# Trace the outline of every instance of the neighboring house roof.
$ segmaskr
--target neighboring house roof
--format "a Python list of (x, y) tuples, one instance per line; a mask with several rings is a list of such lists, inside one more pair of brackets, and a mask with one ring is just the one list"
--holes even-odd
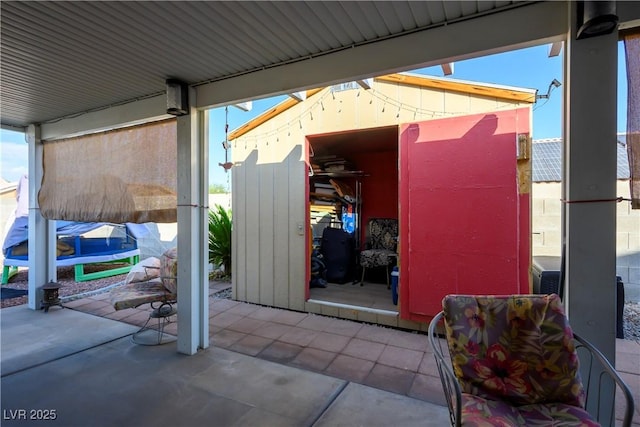
[(0, 178), (0, 195), (5, 195), (6, 193), (10, 193), (15, 191), (17, 187), (17, 182), (9, 182), (2, 178)]
[[(532, 182), (560, 182), (562, 179), (562, 138), (551, 138), (549, 139), (534, 140), (532, 146)], [(617, 136), (617, 179), (629, 179), (630, 175), (626, 144), (626, 135), (622, 134)]]
[[(535, 103), (537, 90), (531, 89), (460, 80), (448, 78), (429, 76), (412, 73), (398, 73), (375, 77), (374, 81), (390, 83), (455, 92), (519, 102)], [(229, 141), (240, 137), (299, 103), (297, 99), (289, 98), (280, 103), (229, 133)], [(306, 90), (306, 99), (311, 97), (327, 87)], [(340, 86), (335, 84), (332, 88)]]

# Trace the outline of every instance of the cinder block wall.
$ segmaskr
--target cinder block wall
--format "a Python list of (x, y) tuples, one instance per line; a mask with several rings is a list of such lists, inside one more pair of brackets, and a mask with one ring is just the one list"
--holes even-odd
[(561, 184), (554, 182), (535, 183), (535, 181), (532, 186), (532, 252), (533, 256), (549, 255), (550, 256), (560, 256), (562, 243), (561, 236)]
[[(532, 252), (533, 256), (543, 255), (560, 256), (561, 250), (561, 184), (557, 182), (532, 183)], [(625, 284), (640, 286), (640, 210), (632, 210), (628, 200), (617, 204), (617, 275), (621, 277)], [(617, 185), (617, 196), (626, 198), (630, 198), (629, 180), (618, 180)]]

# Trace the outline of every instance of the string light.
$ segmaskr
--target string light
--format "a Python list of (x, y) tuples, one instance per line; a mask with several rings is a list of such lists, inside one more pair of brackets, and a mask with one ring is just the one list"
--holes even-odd
[(233, 163), (228, 161), (228, 151), (229, 147), (228, 134), (229, 127), (228, 118), (228, 106), (225, 106), (225, 139), (222, 145), (225, 151), (225, 162), (219, 164), (225, 171), (226, 174), (233, 165)]
[[(428, 118), (446, 117), (467, 115), (471, 112), (457, 111), (440, 111), (417, 107), (412, 105), (405, 104), (371, 88), (366, 91), (371, 95), (369, 105), (373, 103), (374, 97), (384, 102), (381, 112), (385, 112), (387, 103), (392, 107), (397, 108), (396, 118), (399, 118), (402, 110), (413, 113), (413, 119), (417, 120), (421, 117)], [(335, 101), (336, 97), (333, 88), (329, 88), (326, 92), (322, 93), (320, 97), (312, 104), (286, 123), (276, 129), (273, 129), (256, 136), (261, 138), (278, 135), (286, 130), (288, 137), (291, 137), (291, 126), (297, 119), (299, 123), (299, 129), (303, 129), (301, 120), (309, 113), (310, 120), (314, 120), (312, 110), (320, 105), (322, 111), (325, 111), (324, 100), (330, 95)], [(496, 105), (491, 111), (496, 111), (514, 108), (518, 103), (505, 103)], [(338, 113), (342, 113), (342, 100), (339, 100)], [(241, 137), (237, 139), (245, 139), (246, 145), (246, 138)], [(360, 90), (357, 91), (359, 96)]]

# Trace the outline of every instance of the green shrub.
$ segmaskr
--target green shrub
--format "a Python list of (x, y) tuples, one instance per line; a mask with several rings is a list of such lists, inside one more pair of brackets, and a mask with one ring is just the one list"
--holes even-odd
[(227, 188), (224, 184), (215, 183), (209, 185), (209, 194), (224, 194), (228, 193)]
[(224, 270), (225, 275), (231, 276), (231, 265), (232, 259), (231, 246), (232, 230), (231, 211), (227, 211), (221, 205), (216, 205), (214, 209), (209, 211), (208, 227), (209, 229), (208, 237), (209, 247), (209, 260), (215, 267), (222, 266)]

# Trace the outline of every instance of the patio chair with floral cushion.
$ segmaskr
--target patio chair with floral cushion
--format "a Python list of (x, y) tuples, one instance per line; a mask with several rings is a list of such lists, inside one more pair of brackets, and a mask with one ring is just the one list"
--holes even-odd
[(364, 281), (365, 271), (367, 268), (386, 267), (386, 273), (387, 287), (390, 288), (389, 277), (389, 267), (395, 263), (397, 258), (396, 250), (398, 234), (398, 220), (391, 218), (370, 218), (366, 230), (366, 249), (360, 252), (360, 265), (362, 269), (362, 274), (360, 283), (362, 287)]
[[(429, 325), (429, 340), (434, 353), (453, 426), (587, 426), (614, 425), (613, 402), (616, 385), (624, 398), (626, 405), (622, 426), (630, 426), (635, 405), (630, 390), (604, 356), (589, 343), (572, 332), (559, 297), (554, 294), (544, 295), (482, 296), (476, 295), (448, 295), (443, 300), (443, 311), (436, 315)], [(443, 323), (446, 341), (437, 337)], [(610, 399), (608, 406), (603, 399)]]

